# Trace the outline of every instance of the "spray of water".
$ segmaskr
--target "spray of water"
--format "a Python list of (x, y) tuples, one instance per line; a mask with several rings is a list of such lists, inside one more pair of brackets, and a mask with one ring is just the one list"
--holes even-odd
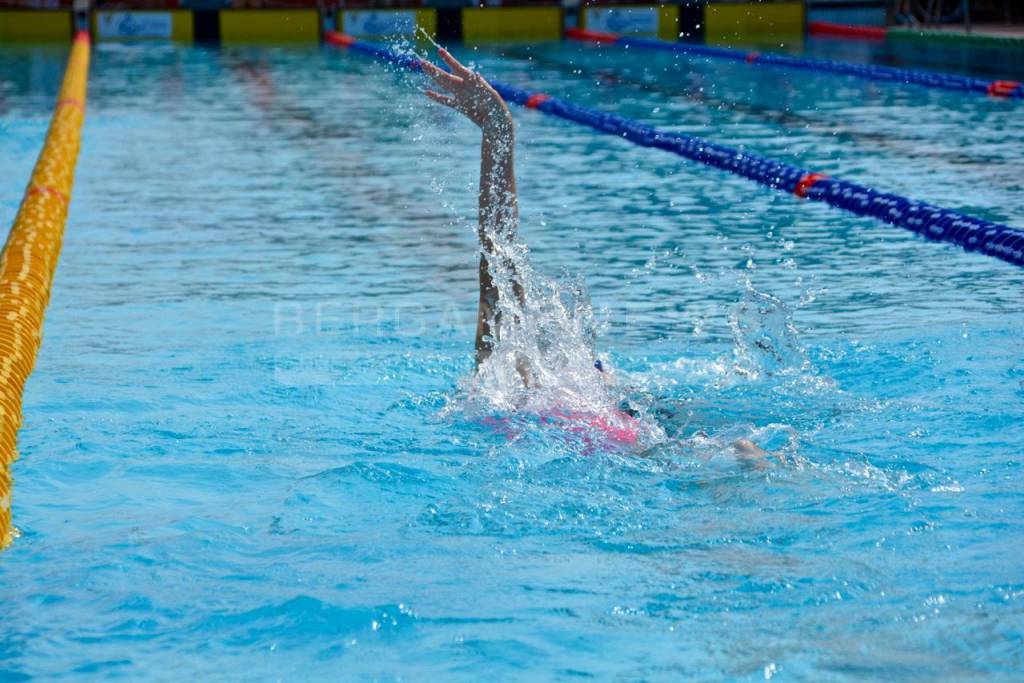
[(810, 363), (792, 320), (792, 312), (785, 303), (773, 295), (756, 290), (748, 280), (744, 294), (730, 314), (729, 323), (733, 333), (733, 368), (737, 374), (757, 379), (763, 376), (800, 375), (810, 370)]

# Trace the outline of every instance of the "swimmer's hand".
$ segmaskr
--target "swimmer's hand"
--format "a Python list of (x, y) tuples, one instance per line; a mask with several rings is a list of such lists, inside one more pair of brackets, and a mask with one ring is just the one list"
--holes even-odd
[(740, 461), (758, 470), (767, 468), (771, 463), (769, 458), (777, 458), (781, 464), (786, 465), (785, 458), (779, 453), (770, 453), (761, 448), (756, 444), (748, 439), (740, 439), (733, 443), (733, 448), (735, 453)]
[(440, 47), (439, 55), (451, 69), (449, 73), (426, 61), (422, 62), (423, 71), (445, 92), (426, 90), (425, 94), (434, 101), (452, 108), (466, 116), (486, 133), (503, 133), (512, 131), (512, 117), (507, 105), (501, 97), (480, 74), (470, 70), (461, 64), (444, 49)]

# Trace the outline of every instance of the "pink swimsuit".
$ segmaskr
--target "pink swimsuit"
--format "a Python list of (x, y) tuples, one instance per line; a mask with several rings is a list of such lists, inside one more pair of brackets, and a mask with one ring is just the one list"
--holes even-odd
[[(611, 416), (604, 416), (592, 413), (554, 409), (538, 415), (539, 423), (548, 427), (559, 428), (582, 437), (590, 450), (601, 445), (634, 446), (638, 443), (640, 425), (638, 420), (627, 413), (616, 409)], [(510, 418), (484, 418), (483, 422), (511, 439), (517, 435), (517, 431), (512, 427)], [(595, 443), (595, 436), (600, 437)]]

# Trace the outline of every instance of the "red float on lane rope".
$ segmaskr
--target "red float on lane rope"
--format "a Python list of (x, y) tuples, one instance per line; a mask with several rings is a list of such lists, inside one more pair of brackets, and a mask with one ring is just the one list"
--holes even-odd
[(537, 93), (530, 96), (525, 103), (526, 108), (535, 109), (541, 104), (545, 101), (549, 100), (551, 96), (541, 93)]
[(324, 32), (324, 38), (326, 42), (343, 47), (348, 47), (355, 43), (356, 39), (347, 35), (335, 32)]
[(807, 191), (817, 182), (827, 177), (825, 174), (819, 173), (809, 173), (800, 178), (793, 192), (797, 196), (803, 198), (807, 198)]
[(75, 98), (63, 98), (58, 100), (56, 104), (57, 108), (64, 106), (70, 106), (79, 109), (80, 111), (84, 111), (84, 107), (82, 102)]
[(808, 30), (811, 35), (827, 36), (858, 39), (879, 40), (885, 40), (887, 33), (887, 29), (883, 27), (875, 27), (841, 24), (823, 21), (813, 21), (808, 23)]
[(576, 28), (569, 28), (565, 30), (565, 36), (574, 39), (598, 43), (616, 43), (620, 38), (619, 34), (587, 30)]
[(48, 185), (41, 185), (37, 184), (31, 186), (26, 193), (26, 195), (39, 194), (47, 194), (55, 197), (61, 200), (65, 205), (70, 201), (67, 195), (59, 190)]
[(1008, 80), (997, 80), (988, 85), (988, 92), (989, 96), (1008, 98), (1011, 94), (1011, 93), (1021, 86), (1020, 82)]

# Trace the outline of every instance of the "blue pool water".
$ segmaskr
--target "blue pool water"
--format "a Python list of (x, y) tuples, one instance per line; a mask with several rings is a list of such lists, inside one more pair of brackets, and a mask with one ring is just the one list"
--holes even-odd
[[(171, 680), (435, 679), (862, 680), (1018, 680), (1024, 670), (1024, 496), (1024, 270), (959, 250), (528, 111), (516, 110), (523, 234), (538, 272), (585, 280), (601, 328), (597, 348), (614, 365), (624, 391), (665, 434), (644, 453), (622, 452), (524, 421), (512, 435), (464, 411), (460, 388), (471, 372), (476, 291), (475, 202), (478, 138), (469, 125), (425, 103), (413, 78), (331, 49), (222, 49), (98, 46), (75, 194), (38, 366), (27, 388), (13, 509), (22, 537), (0, 557), (0, 680), (113, 677)], [(1020, 103), (701, 61), (681, 67), (668, 58), (572, 44), (461, 50), (493, 77), (1012, 225), (1024, 226), (1024, 140)], [(46, 127), (65, 52), (5, 49), (0, 60), (0, 218), (10, 224)], [(739, 463), (722, 444), (750, 437), (786, 462), (761, 469)]]

